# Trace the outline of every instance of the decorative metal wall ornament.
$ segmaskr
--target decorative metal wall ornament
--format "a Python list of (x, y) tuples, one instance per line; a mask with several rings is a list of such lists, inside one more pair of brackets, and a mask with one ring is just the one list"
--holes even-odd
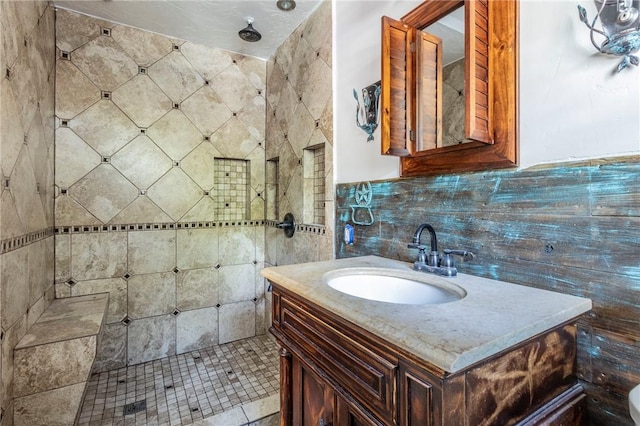
[[(595, 18), (589, 23), (585, 8), (579, 5), (578, 6), (580, 20), (590, 29), (591, 42), (599, 52), (623, 57), (616, 70), (617, 73), (626, 68), (630, 64), (638, 66), (640, 62), (639, 57), (632, 54), (640, 49), (640, 16), (639, 12), (640, 0), (594, 0), (597, 11)], [(606, 39), (599, 45), (595, 42), (594, 33), (600, 34)], [(602, 30), (596, 29), (595, 25), (599, 18), (602, 25)]]
[(366, 87), (362, 89), (363, 103), (363, 108), (361, 109), (360, 101), (356, 90), (353, 88), (353, 95), (357, 102), (356, 109), (356, 125), (368, 134), (367, 143), (374, 140), (373, 134), (379, 123), (379, 116), (378, 112), (379, 106), (379, 101), (381, 90), (381, 83), (379, 80), (378, 82)]
[(354, 196), (356, 204), (354, 205), (350, 205), (352, 212), (351, 219), (354, 224), (368, 226), (374, 224), (374, 217), (370, 205), (372, 198), (372, 190), (370, 182), (361, 182), (356, 187)]

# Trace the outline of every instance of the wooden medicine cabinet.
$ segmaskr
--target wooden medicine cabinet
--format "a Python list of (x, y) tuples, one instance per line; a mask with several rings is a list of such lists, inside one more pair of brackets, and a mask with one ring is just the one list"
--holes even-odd
[[(399, 156), (401, 160), (401, 176), (406, 177), (513, 167), (518, 165), (518, 86), (518, 0), (427, 0), (398, 20), (382, 17), (382, 46), (381, 113), (382, 154)], [(460, 8), (464, 8), (464, 92), (464, 135), (460, 143), (442, 146), (443, 105), (442, 43), (440, 39), (422, 30)]]

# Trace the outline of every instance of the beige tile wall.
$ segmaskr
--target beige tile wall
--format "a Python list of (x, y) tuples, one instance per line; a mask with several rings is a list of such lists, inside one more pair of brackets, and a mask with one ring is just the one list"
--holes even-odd
[[(265, 257), (268, 265), (280, 265), (324, 260), (333, 258), (334, 212), (333, 152), (332, 57), (332, 13), (330, 1), (324, 1), (313, 14), (296, 29), (283, 43), (267, 63), (266, 148), (266, 159), (277, 161), (277, 183), (270, 177), (267, 187), (268, 193), (276, 196), (277, 200), (269, 200), (269, 219), (282, 220), (287, 212), (293, 213), (299, 223), (293, 238), (286, 238), (281, 230), (271, 226), (265, 229), (266, 252)], [(324, 166), (316, 168), (324, 173), (324, 195), (317, 203), (324, 202), (324, 224), (308, 226), (304, 223), (305, 211), (312, 211), (307, 217), (314, 217), (313, 184), (313, 161), (309, 162), (309, 170), (304, 170), (304, 152), (306, 148), (318, 146), (324, 143)], [(270, 318), (270, 293), (267, 292), (266, 317)]]
[(0, 172), (2, 176), (0, 206), (0, 341), (2, 346), (0, 368), (1, 383), (0, 394), (0, 424), (7, 425), (13, 424), (14, 368), (13, 348), (53, 298), (54, 237), (53, 230), (54, 111), (54, 60), (55, 56), (54, 35), (54, 11), (46, 1), (31, 1), (13, 2), (1, 1), (0, 6), (0, 32), (1, 36), (0, 69)]
[[(56, 295), (62, 297), (99, 292), (110, 292), (111, 301), (104, 344), (96, 365), (97, 370), (111, 369), (264, 333), (264, 285), (258, 271), (264, 266), (265, 128), (265, 97), (266, 62), (257, 59), (186, 42), (61, 10), (57, 12), (56, 163)], [(227, 159), (241, 165), (240, 172), (224, 168)]]

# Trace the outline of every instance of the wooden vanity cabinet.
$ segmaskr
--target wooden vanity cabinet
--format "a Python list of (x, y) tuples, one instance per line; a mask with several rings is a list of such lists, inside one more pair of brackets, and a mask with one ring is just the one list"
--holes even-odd
[(579, 425), (584, 423), (584, 393), (575, 376), (576, 342), (576, 323), (563, 324), (458, 372), (451, 374), (423, 360), (289, 291), (272, 282), (272, 326), (270, 330), (281, 346), (280, 376), (281, 384), (281, 426), (365, 426), (376, 425), (399, 426), (559, 425)]

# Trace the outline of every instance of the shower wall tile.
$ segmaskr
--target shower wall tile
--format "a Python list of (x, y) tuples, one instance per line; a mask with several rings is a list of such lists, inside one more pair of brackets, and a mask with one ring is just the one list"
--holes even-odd
[[(148, 73), (150, 77), (169, 97), (174, 102), (180, 103), (191, 94), (204, 85), (204, 80), (190, 64), (182, 53), (175, 51), (159, 60), (149, 68)], [(172, 71), (177, 69), (181, 70), (179, 74)]]
[(128, 308), (129, 316), (133, 319), (147, 318), (164, 314), (170, 314), (175, 310), (176, 302), (176, 277), (174, 272), (163, 273), (135, 275), (128, 279)]
[(218, 247), (218, 235), (220, 231), (217, 229), (197, 229), (199, 230), (190, 229), (188, 230), (177, 230), (177, 267), (180, 269), (187, 269), (208, 268), (215, 267), (218, 263), (219, 256)]
[(112, 28), (111, 37), (116, 41), (126, 54), (130, 57), (140, 66), (149, 67), (166, 55), (172, 52), (172, 42), (167, 38), (158, 34), (139, 30), (134, 28), (121, 25), (117, 25)]
[(101, 164), (80, 180), (70, 188), (70, 195), (83, 206), (93, 215), (99, 219), (104, 223), (108, 222), (119, 213), (138, 196), (139, 191), (131, 182), (126, 179), (112, 166), (108, 164)]
[(255, 299), (255, 266), (250, 265), (241, 265), (223, 266), (219, 271), (219, 293), (220, 301), (221, 305)]
[(0, 27), (2, 35), (0, 42), (0, 67), (2, 74), (0, 81), (0, 120), (2, 131), (0, 138), (0, 172), (3, 177), (0, 193), (0, 240), (5, 248), (0, 256), (0, 312), (2, 331), (0, 363), (0, 407), (2, 411), (2, 424), (12, 424), (14, 388), (14, 347), (51, 301), (54, 276), (53, 202), (54, 194), (54, 140), (53, 131), (55, 56), (54, 9), (44, 1), (2, 1), (0, 5)]
[(146, 136), (140, 135), (131, 141), (111, 158), (111, 164), (134, 184), (139, 189), (147, 189), (162, 176), (171, 169), (172, 165), (171, 158), (166, 155), (153, 141)]
[(217, 269), (213, 268), (203, 268), (199, 269), (193, 269), (180, 271), (176, 278), (176, 308), (182, 311), (215, 306), (219, 303), (219, 274)]
[(118, 106), (139, 127), (147, 128), (173, 108), (173, 101), (159, 88), (155, 82), (146, 75), (139, 74), (125, 83), (113, 92), (112, 97), (114, 104)]
[(219, 230), (219, 261), (221, 265), (248, 264), (252, 263), (255, 259), (255, 252), (257, 233), (262, 228), (246, 227), (227, 227)]
[(64, 188), (68, 188), (87, 174), (101, 163), (101, 158), (100, 154), (87, 144), (69, 128), (58, 128), (55, 133), (56, 142), (55, 147), (56, 181), (59, 187)]
[(266, 133), (266, 159), (278, 157), (277, 199), (274, 204), (279, 207), (275, 215), (279, 221), (288, 211), (301, 221), (305, 210), (305, 197), (312, 199), (313, 185), (306, 186), (304, 177), (313, 171), (303, 170), (304, 149), (324, 144), (324, 181), (325, 191), (316, 202), (324, 204), (324, 222), (321, 233), (306, 232), (298, 230), (292, 239), (286, 239), (282, 233), (266, 228), (265, 249), (265, 260), (269, 263), (278, 265), (330, 259), (333, 255), (333, 203), (333, 159), (332, 152), (333, 130), (331, 41), (331, 32), (325, 29), (331, 27), (331, 3), (325, 0), (309, 18), (300, 25), (281, 45), (267, 63)]
[(109, 222), (113, 224), (150, 223), (165, 223), (174, 221), (165, 212), (145, 195), (140, 195)]
[(108, 309), (105, 321), (106, 324), (117, 323), (123, 319), (127, 314), (127, 282), (121, 278), (113, 278), (109, 279), (105, 279), (80, 281), (71, 286), (70, 291), (70, 296), (78, 296), (101, 293), (109, 293), (109, 300)]
[[(81, 138), (102, 156), (109, 157), (116, 152), (140, 133), (139, 128), (119, 109), (111, 102), (107, 100), (101, 100), (90, 107), (68, 122), (68, 126)], [(69, 118), (61, 115), (56, 111), (57, 116), (61, 119)]]
[(26, 313), (29, 302), (29, 247), (24, 247), (17, 250), (2, 255), (1, 273), (2, 293), (1, 291), (2, 303), (1, 309), (2, 315), (1, 320), (2, 328), (6, 330), (22, 317)]
[(55, 241), (55, 282), (62, 282), (68, 280), (71, 275), (71, 235), (55, 235), (54, 239)]
[(231, 52), (219, 49), (211, 49), (204, 46), (189, 42), (185, 42), (181, 47), (181, 52), (200, 75), (205, 79), (209, 81), (213, 80), (218, 74), (232, 64)]
[(219, 343), (221, 344), (257, 335), (256, 334), (256, 304), (252, 301), (221, 305), (218, 311), (219, 315)]
[(232, 111), (222, 100), (211, 87), (207, 85), (201, 88), (180, 104), (180, 108), (190, 119), (203, 135), (210, 135), (232, 116)]
[[(174, 162), (180, 160), (203, 141), (203, 135), (182, 111), (178, 110), (172, 110), (156, 122), (148, 129), (147, 134), (161, 150), (162, 149)], [(181, 143), (175, 143), (178, 139)]]
[(147, 194), (150, 199), (155, 203), (175, 221), (180, 220), (184, 215), (188, 211), (199, 201), (203, 194), (202, 191), (194, 181), (181, 169), (177, 167), (174, 167), (149, 189)]
[(60, 60), (57, 65), (56, 70), (56, 108), (57, 112), (61, 117), (72, 118), (101, 99), (101, 93), (99, 88), (87, 77), (79, 70), (77, 66), (70, 61), (66, 60)]
[(165, 357), (176, 354), (176, 319), (172, 314), (139, 319), (131, 322), (128, 327), (127, 364), (132, 365), (142, 363), (148, 361)]
[[(212, 143), (206, 141), (201, 143), (185, 157), (181, 161), (181, 168), (204, 190), (211, 190), (214, 185), (214, 159), (222, 157), (222, 154), (214, 147)], [(210, 218), (215, 216), (211, 215)]]
[(71, 236), (71, 274), (73, 279), (77, 281), (110, 278), (119, 278), (124, 276), (127, 272), (127, 233), (97, 233), (95, 234), (75, 234)]
[(128, 328), (123, 324), (117, 322), (112, 324), (103, 324), (102, 337), (99, 344), (93, 366), (93, 372), (109, 371), (127, 366), (127, 332)]
[(212, 346), (218, 344), (218, 331), (217, 327), (218, 319), (218, 313), (215, 307), (199, 309), (181, 312), (176, 319), (176, 353), (179, 354)]
[(138, 73), (138, 66), (129, 56), (124, 53), (116, 41), (110, 37), (102, 34), (71, 52), (71, 58), (74, 64), (97, 86), (102, 90), (107, 91), (113, 91), (122, 85)]
[(57, 47), (62, 51), (70, 52), (100, 36), (102, 27), (110, 28), (113, 24), (69, 11), (61, 9), (56, 12), (56, 28), (57, 30), (55, 39)]
[(55, 198), (55, 220), (56, 226), (68, 226), (80, 224), (87, 225), (95, 225), (103, 223), (99, 219), (90, 213), (68, 194), (61, 194)]
[(172, 271), (176, 266), (176, 231), (172, 230), (164, 231), (152, 231), (128, 232), (128, 272), (132, 274), (141, 274)]
[[(256, 271), (261, 267), (265, 249), (263, 225), (257, 222), (264, 220), (264, 194), (266, 62), (260, 60), (198, 45), (60, 10), (58, 14), (56, 67), (63, 81), (55, 94), (60, 100), (56, 124), (58, 176), (55, 195), (55, 221), (60, 233), (56, 292), (60, 296), (109, 291), (112, 302), (108, 318), (109, 335), (99, 350), (96, 371), (137, 363), (221, 340), (218, 309), (220, 302), (220, 266), (247, 270), (246, 284), (227, 293), (235, 309), (225, 308), (226, 341), (256, 335), (256, 302)], [(217, 185), (215, 159), (230, 159), (247, 164), (242, 177)], [(241, 205), (233, 207), (233, 217), (224, 206), (224, 199), (234, 197)], [(233, 194), (226, 184), (243, 186), (244, 195)], [(221, 223), (225, 225), (187, 227), (186, 223)], [(14, 106), (15, 116), (21, 117), (23, 106)], [(19, 128), (14, 133), (21, 139), (26, 131)], [(223, 250), (219, 250), (219, 235), (224, 235)], [(36, 136), (43, 132), (36, 126), (31, 133)], [(110, 35), (102, 33), (101, 28), (110, 28)], [(22, 140), (15, 144), (22, 150)]]

